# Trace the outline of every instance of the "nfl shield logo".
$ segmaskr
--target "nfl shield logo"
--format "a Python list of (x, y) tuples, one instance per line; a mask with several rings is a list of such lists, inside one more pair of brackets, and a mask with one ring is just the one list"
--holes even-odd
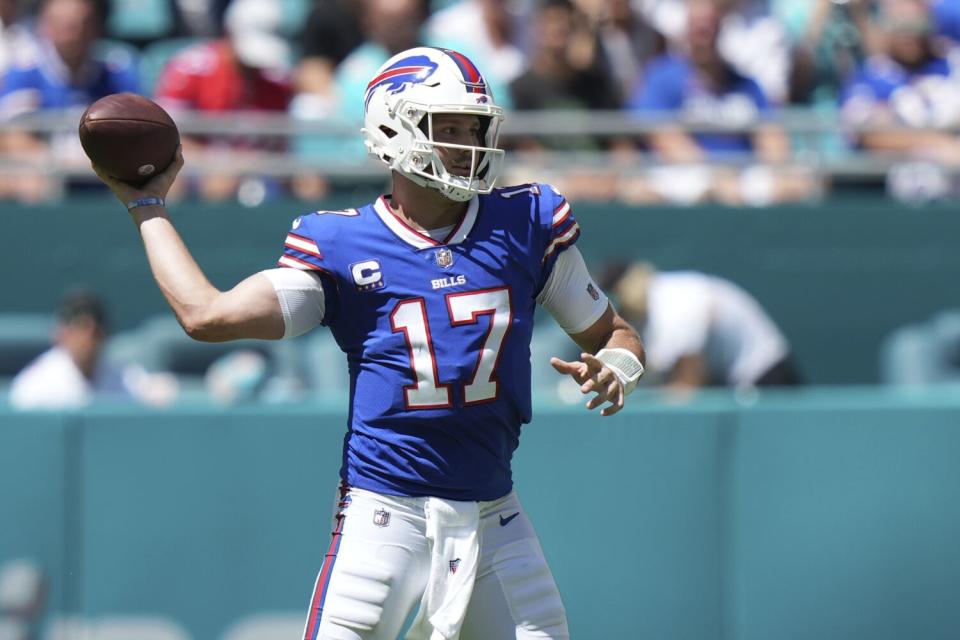
[(449, 268), (453, 263), (453, 255), (451, 250), (447, 248), (443, 248), (436, 251), (435, 256), (436, 265), (443, 268)]
[(455, 574), (457, 570), (462, 559), (458, 558), (453, 560), (449, 561), (450, 572)]
[(373, 519), (373, 523), (377, 526), (381, 527), (385, 527), (389, 525), (390, 517), (390, 512), (383, 509), (378, 509), (374, 511)]

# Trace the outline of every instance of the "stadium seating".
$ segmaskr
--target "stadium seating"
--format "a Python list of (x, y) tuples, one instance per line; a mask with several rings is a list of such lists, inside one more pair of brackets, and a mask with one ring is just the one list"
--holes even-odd
[(136, 47), (125, 41), (116, 39), (102, 39), (97, 42), (96, 48), (98, 53), (108, 61), (122, 67), (130, 66), (138, 61), (140, 56), (139, 51)]
[(115, 38), (133, 41), (149, 41), (166, 37), (173, 32), (174, 26), (173, 3), (166, 0), (111, 0), (107, 29), (108, 33)]
[(175, 55), (186, 48), (207, 40), (201, 37), (182, 37), (159, 40), (146, 46), (141, 55), (139, 67), (142, 89), (145, 95), (152, 95), (165, 65)]
[(887, 336), (881, 345), (880, 368), (882, 381), (888, 384), (910, 386), (938, 384), (960, 384), (960, 310), (951, 310), (938, 313), (931, 319), (922, 323), (912, 324), (897, 329)]
[[(276, 399), (290, 399), (277, 396), (296, 392), (298, 376), (292, 345), (283, 342), (241, 341), (222, 343), (202, 343), (189, 338), (171, 315), (151, 317), (135, 329), (118, 334), (111, 339), (106, 351), (105, 359), (115, 366), (139, 365), (151, 372), (163, 372), (175, 376), (178, 388), (177, 401), (182, 403), (205, 402), (211, 400), (211, 387), (208, 374), (213, 366), (221, 374), (221, 383), (233, 386), (238, 400), (252, 399), (268, 392)], [(263, 368), (251, 367), (248, 360), (236, 359), (239, 353), (259, 355)]]
[(7, 313), (0, 316), (0, 396), (5, 392), (12, 379), (23, 367), (50, 347), (53, 322), (49, 314), (21, 313)]

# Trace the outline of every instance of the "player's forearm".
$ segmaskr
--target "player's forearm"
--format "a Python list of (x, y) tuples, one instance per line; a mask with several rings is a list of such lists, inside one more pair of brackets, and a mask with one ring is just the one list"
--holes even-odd
[(204, 339), (203, 334), (212, 323), (208, 316), (215, 299), (220, 293), (208, 280), (187, 249), (162, 206), (137, 207), (130, 213), (140, 232), (150, 267), (156, 282), (178, 320), (188, 334), (198, 339)]
[(645, 364), (645, 354), (641, 340), (635, 329), (615, 311), (612, 305), (608, 305), (607, 310), (590, 328), (583, 332), (571, 336), (581, 349), (588, 353), (595, 354), (603, 349), (612, 349), (619, 348), (629, 350), (643, 364)]
[(614, 326), (606, 341), (596, 350), (605, 349), (613, 349), (620, 348), (631, 352), (645, 367), (645, 352), (640, 338), (637, 332), (627, 322), (617, 315), (614, 319)]

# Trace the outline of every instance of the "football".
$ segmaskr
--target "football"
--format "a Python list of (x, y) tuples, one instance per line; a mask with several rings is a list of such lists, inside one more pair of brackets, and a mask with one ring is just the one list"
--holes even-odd
[(111, 176), (132, 184), (140, 185), (169, 166), (173, 159), (179, 142), (179, 133), (175, 123), (165, 110), (149, 99), (132, 93), (119, 93), (106, 96), (91, 104), (82, 115), (79, 125), (79, 135), (82, 147), (92, 162)]

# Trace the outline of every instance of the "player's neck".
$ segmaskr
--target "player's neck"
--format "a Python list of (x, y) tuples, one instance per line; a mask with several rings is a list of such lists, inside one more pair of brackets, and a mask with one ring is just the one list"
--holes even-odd
[(440, 228), (456, 224), (462, 217), (468, 205), (468, 202), (458, 202), (448, 199), (435, 189), (420, 186), (399, 174), (393, 173), (393, 192), (388, 200), (395, 214), (415, 229), (428, 230)]

